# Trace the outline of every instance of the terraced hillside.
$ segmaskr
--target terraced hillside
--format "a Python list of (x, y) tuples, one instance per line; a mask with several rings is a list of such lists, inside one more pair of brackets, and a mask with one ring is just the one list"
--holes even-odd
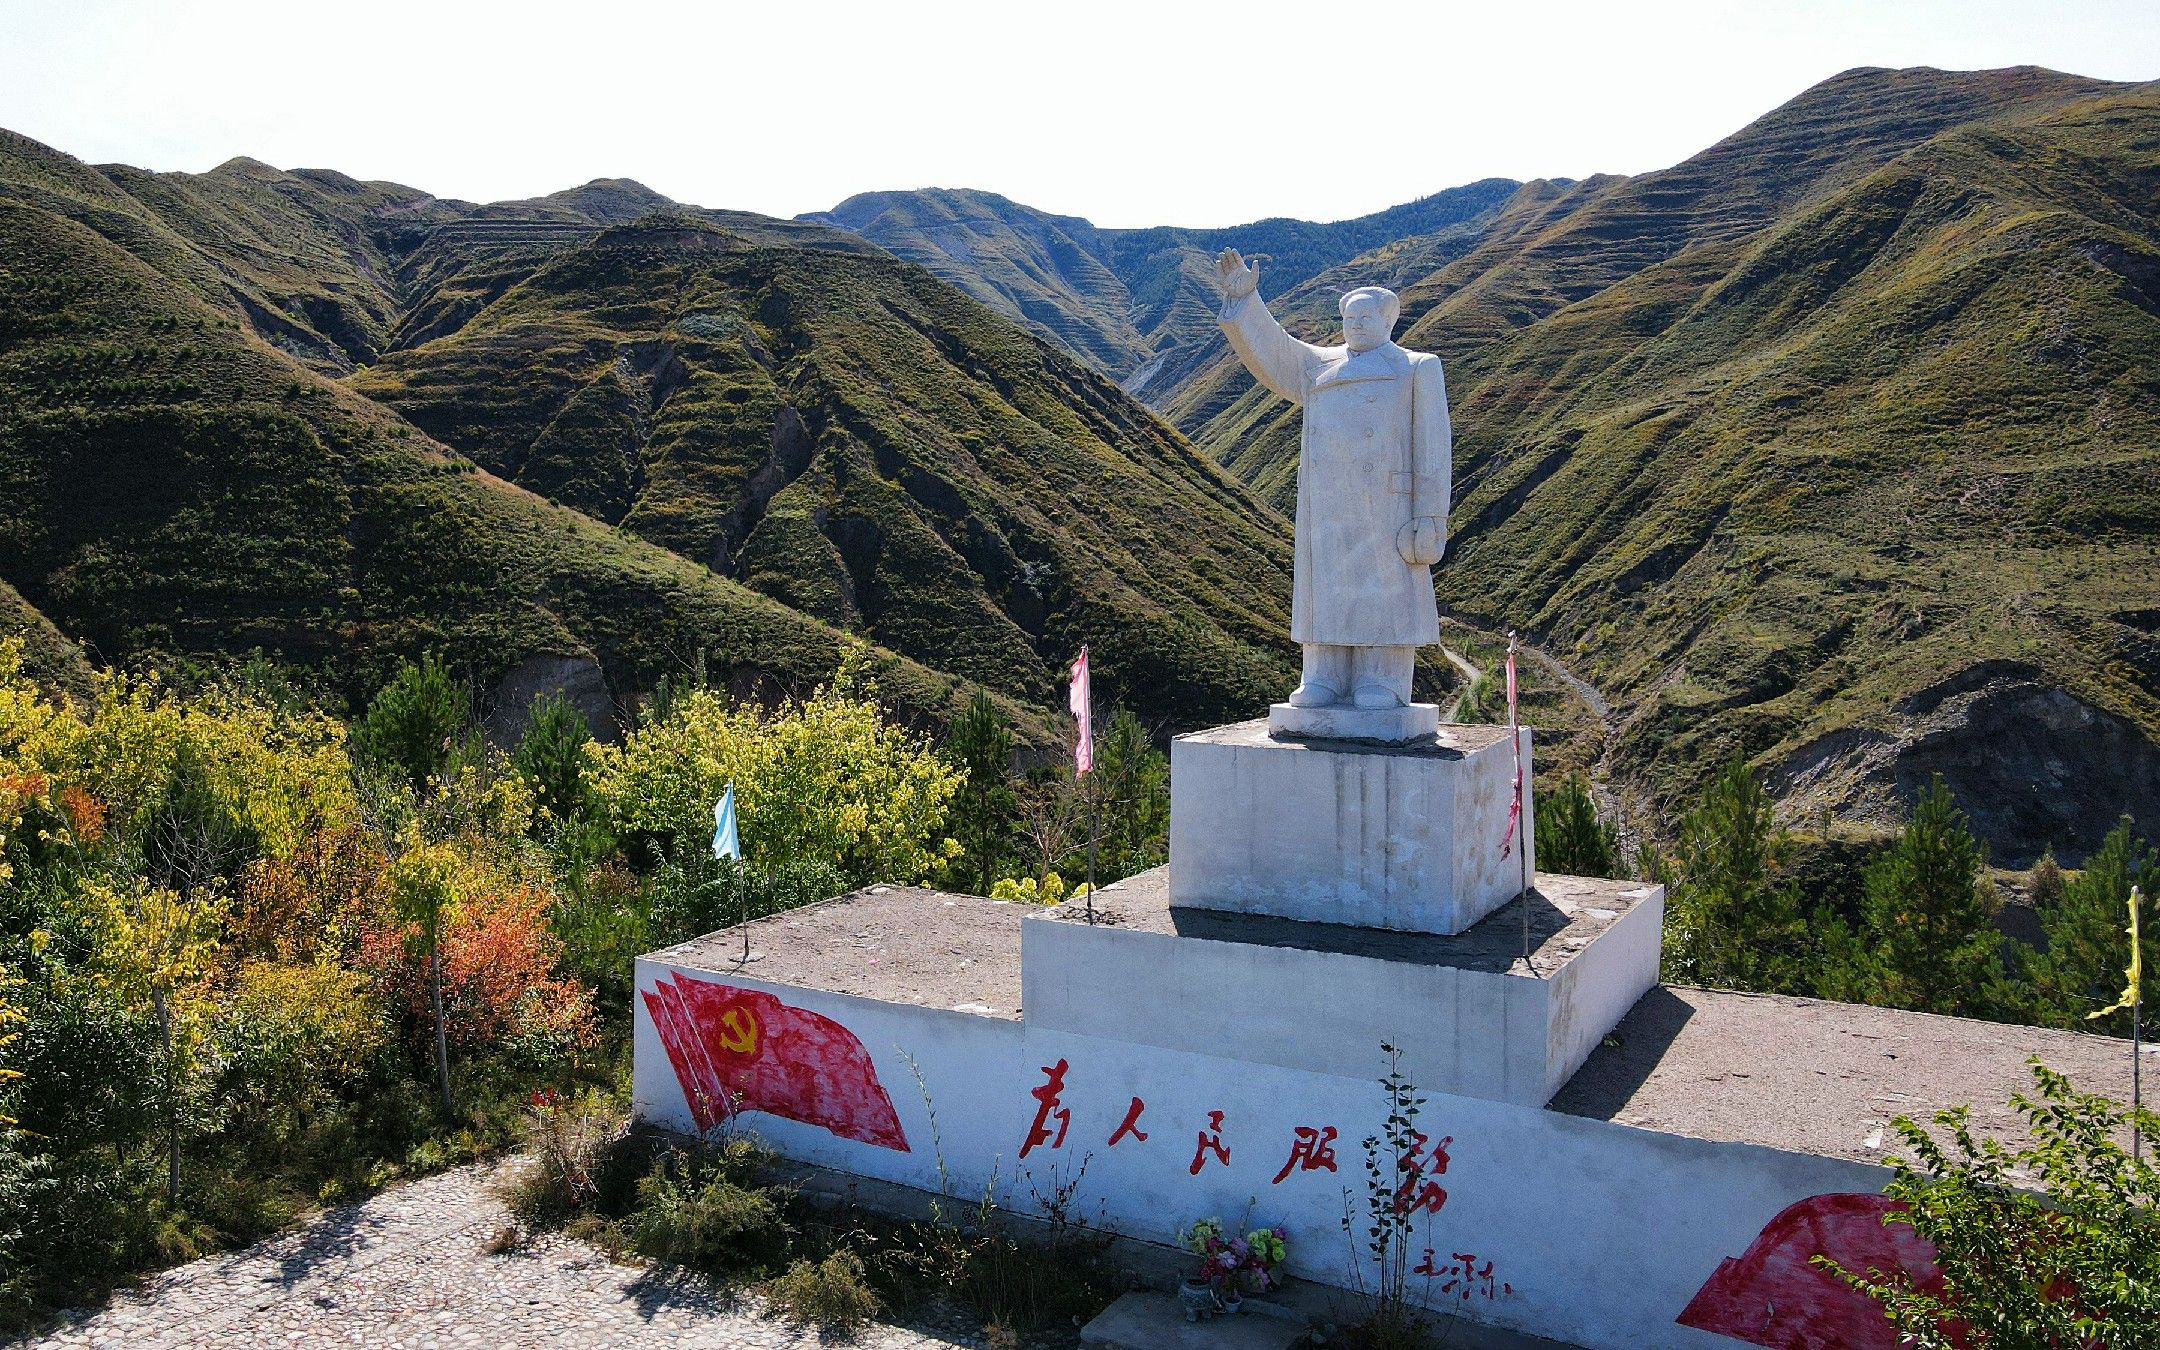
[(757, 247), (704, 224), (666, 221), (615, 228), (552, 259), (448, 335), (388, 356), (350, 382), (496, 473), (740, 580), (788, 605), (1025, 700), (1054, 703), (1063, 660), (1086, 641), (1122, 694), (1152, 714), (1184, 721), (1231, 717), (1260, 704), (1288, 678), (1286, 524), (1106, 380), (916, 267), (892, 260)]
[[(32, 637), (33, 656), (64, 681), (74, 660), (63, 633), (106, 661), (259, 648), (320, 667), (356, 693), (371, 689), (391, 661), (434, 646), (487, 678), (548, 657), (596, 671), (619, 699), (706, 649), (713, 669), (738, 689), (802, 690), (831, 675), (849, 635), (676, 556), (497, 479), (384, 408), (304, 367), (255, 336), (242, 301), (217, 286), (214, 261), (91, 168), (15, 138), (0, 153), (0, 579), (0, 620)], [(869, 663), (884, 694), (912, 717), (940, 720), (966, 697), (959, 679), (882, 650)], [(1043, 718), (1015, 706), (1028, 735), (1042, 744), (1054, 738)]]
[[(1457, 436), (1455, 538), (1439, 579), (1444, 605), (1480, 626), (1523, 626), (1594, 679), (1624, 714), (1609, 762), (1621, 780), (1664, 809), (1736, 748), (1772, 772), (1790, 810), (1884, 819), (1933, 771), (1944, 771), (2005, 862), (2026, 861), (2048, 843), (2075, 857), (2123, 810), (2153, 831), (2160, 802), (2160, 337), (2160, 86), (2112, 86), (2027, 70), (1990, 73), (1854, 72), (1819, 88), (1674, 171), (1517, 199), (1472, 251), (1405, 287), (1407, 342), (1446, 353)], [(1278, 503), (1295, 490), (1294, 421), (1223, 373), (1214, 396), (1188, 395), (1196, 439)], [(1327, 283), (1315, 282), (1284, 301), (1293, 325), (1319, 334)]]
[(804, 219), (846, 228), (902, 258), (923, 264), (970, 295), (1022, 320), (1158, 407), (1170, 400), (1190, 372), (1223, 348), (1215, 326), (1214, 256), (1226, 244), (1268, 254), (1271, 275), (1292, 286), (1350, 257), (1406, 238), (1463, 233), (1489, 217), (1518, 185), (1493, 178), (1444, 191), (1367, 216), (1327, 223), (1277, 218), (1221, 229), (1162, 228), (1102, 229), (1081, 218), (1055, 216), (982, 191), (934, 189), (864, 193)]
[[(0, 200), (14, 209), (6, 262), (15, 280), (7, 441), (17, 542), (0, 567), (29, 603), (103, 655), (262, 646), (356, 671), (439, 638), (493, 676), (538, 653), (598, 658), (625, 692), (701, 645), (791, 684), (829, 671), (846, 630), (920, 654), (910, 698), (927, 710), (961, 674), (1040, 706), (1057, 702), (1055, 672), (1080, 642), (1094, 643), (1105, 689), (1159, 720), (1192, 722), (1247, 708), (1286, 673), (1287, 527), (1114, 387), (923, 273), (829, 227), (673, 206), (634, 184), (609, 179), (538, 201), (471, 208), (398, 187), (236, 161), (193, 177), (97, 169), (15, 136), (0, 148)], [(637, 600), (526, 613), (530, 583), (549, 574), (628, 568), (692, 588), (699, 603), (660, 622)], [(402, 543), (396, 576), (370, 547), (437, 534), (477, 511), (482, 539), (443, 538), (425, 565)], [(417, 476), (406, 521), (378, 482)], [(443, 494), (459, 476), (478, 484), (456, 510)], [(507, 547), (515, 567), (490, 576), (484, 558)], [(315, 376), (377, 362), (339, 387)], [(149, 423), (109, 421), (120, 405)]]

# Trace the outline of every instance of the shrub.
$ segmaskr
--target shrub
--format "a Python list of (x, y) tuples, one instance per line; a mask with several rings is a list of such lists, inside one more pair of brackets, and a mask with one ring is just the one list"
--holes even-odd
[(527, 1163), (502, 1187), (502, 1197), (513, 1215), (532, 1228), (560, 1225), (575, 1215), (598, 1210), (627, 1167), (628, 1123), (622, 1110), (612, 1102), (589, 1097), (573, 1103), (550, 1091), (535, 1092), (526, 1132)]
[(795, 1325), (816, 1327), (828, 1333), (846, 1335), (871, 1321), (880, 1309), (879, 1299), (869, 1286), (863, 1261), (852, 1252), (841, 1248), (815, 1263), (797, 1258), (782, 1275), (769, 1282), (765, 1291), (775, 1308)]
[(594, 791), (617, 837), (653, 839), (667, 857), (683, 864), (710, 847), (713, 808), (728, 782), (736, 787), (742, 847), (753, 867), (782, 859), (830, 865), (850, 883), (922, 880), (947, 850), (941, 833), (948, 801), (959, 784), (958, 774), (915, 736), (886, 721), (876, 705), (833, 688), (775, 710), (731, 705), (717, 693), (701, 689), (670, 698), (668, 716), (642, 726), (618, 746), (595, 746)]
[[(2031, 1143), (2012, 1151), (1993, 1139), (1974, 1139), (1966, 1106), (1937, 1112), (1935, 1123), (1949, 1136), (1948, 1147), (1907, 1117), (1894, 1122), (1915, 1156), (1898, 1160), (1886, 1193), (1905, 1207), (1885, 1215), (1885, 1223), (1905, 1223), (1935, 1248), (1940, 1290), (1917, 1288), (1908, 1272), (1849, 1271), (1825, 1256), (1814, 1260), (1881, 1304), (1908, 1344), (1923, 1347), (2132, 1347), (2160, 1321), (2160, 1169), (2134, 1158), (2116, 1139), (2134, 1128), (2150, 1148), (2160, 1148), (2160, 1118), (2075, 1090), (2068, 1079), (2034, 1060), (2030, 1063), (2038, 1095), (2014, 1094), (2012, 1104), (2027, 1122)], [(2025, 1189), (2036, 1181), (2044, 1195)]]
[(746, 1140), (732, 1140), (699, 1153), (675, 1152), (661, 1156), (637, 1187), (637, 1206), (627, 1221), (632, 1249), (652, 1260), (707, 1272), (765, 1269), (785, 1257), (792, 1230), (782, 1208), (783, 1191), (756, 1184), (755, 1174), (766, 1156)]
[(331, 965), (250, 961), (240, 964), (223, 996), (212, 1038), (221, 1099), (230, 1103), (225, 1129), (244, 1138), (275, 1140), (295, 1135), (347, 1085), (371, 1073), (390, 1039), (387, 1016), (364, 974)]

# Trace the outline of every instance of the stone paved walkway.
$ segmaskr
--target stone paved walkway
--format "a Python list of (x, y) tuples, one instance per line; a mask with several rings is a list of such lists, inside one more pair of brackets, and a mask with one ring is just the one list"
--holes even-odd
[[(552, 1235), (505, 1255), (485, 1251), (508, 1217), (489, 1187), (490, 1170), (468, 1167), (397, 1187), (360, 1204), (328, 1212), (297, 1231), (168, 1271), (140, 1290), (115, 1295), (107, 1307), (75, 1316), (28, 1345), (166, 1350), (170, 1347), (395, 1347), (412, 1350), (644, 1347), (723, 1347), (727, 1350), (814, 1350), (820, 1338), (765, 1316), (755, 1296), (716, 1295), (699, 1285), (618, 1264), (587, 1245)], [(978, 1350), (979, 1340), (962, 1333), (936, 1335), (878, 1324), (846, 1343), (857, 1350)]]

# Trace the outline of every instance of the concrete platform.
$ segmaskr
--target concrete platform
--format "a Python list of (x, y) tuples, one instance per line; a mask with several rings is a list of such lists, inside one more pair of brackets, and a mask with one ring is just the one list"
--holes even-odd
[[(1170, 891), (1177, 905), (1379, 929), (1459, 934), (1520, 891), (1522, 858), (1535, 855), (1527, 784), (1524, 815), (1508, 853), (1503, 853), (1516, 762), (1506, 727), (1442, 726), (1433, 737), (1402, 745), (1275, 739), (1261, 719), (1175, 737), (1171, 749)], [(1530, 764), (1530, 731), (1522, 729), (1522, 764)]]
[[(1458, 935), (1395, 932), (1186, 907), (1174, 902), (1171, 879), (1159, 868), (1101, 890), (1092, 927), (1073, 903), (1023, 922), (1023, 997), (1028, 1025), (1179, 1050), (1208, 1045), (1229, 1058), (1357, 1078), (1377, 1078), (1384, 1063), (1383, 1042), (1402, 1049), (1404, 1070), (1422, 1089), (1529, 1106), (1545, 1104), (1657, 977), (1663, 889), (1634, 882), (1538, 875), (1534, 891)], [(1525, 909), (1530, 929), (1530, 959), (1523, 959)]]
[[(1646, 993), (1550, 1103), (1551, 1110), (1694, 1138), (1760, 1145), (1813, 1155), (1881, 1163), (1901, 1145), (1889, 1122), (1901, 1114), (1926, 1123), (1940, 1109), (1967, 1104), (1976, 1134), (2023, 1142), (2025, 1121), (2008, 1106), (2012, 1092), (2031, 1093), (2030, 1057), (2069, 1075), (2078, 1088), (2128, 1102), (2131, 1091), (2131, 1043), (2109, 1037), (1783, 996), (1660, 986)], [(2146, 1046), (2146, 1079), (2160, 1071), (2160, 1054)]]
[(1009, 1020), (1020, 1018), (1021, 918), (1043, 910), (1037, 906), (911, 887), (878, 885), (747, 924), (752, 961), (743, 963), (744, 925), (718, 931), (647, 955), (646, 960), (729, 976)]
[[(1966, 1103), (1980, 1132), (2008, 1138), (2022, 1133), (2008, 1096), (2031, 1085), (2026, 1061), (2036, 1055), (2086, 1089), (2128, 1100), (2131, 1046), (2121, 1039), (1807, 999), (1660, 985), (1641, 995), (1548, 1104), (1553, 1111), (1699, 1139), (1747, 1144), (1863, 1162), (1880, 1162), (1896, 1141), (1887, 1121), (1902, 1113), (1923, 1120), (1942, 1107)], [(1022, 1018), (1022, 929), (1034, 915), (1077, 919), (1079, 905), (1055, 910), (916, 888), (877, 886), (750, 924), (755, 961), (742, 966), (740, 928), (714, 932), (649, 958), (712, 972), (1011, 1022)], [(1169, 908), (1160, 869), (1103, 889), (1097, 913), (1106, 926), (1266, 944), (1292, 940), (1384, 959), (1419, 960), (1438, 954), (1465, 970), (1520, 973), (1520, 910), (1510, 906), (1458, 938), (1373, 932)], [(1543, 971), (1608, 927), (1566, 877), (1537, 879), (1561, 903), (1533, 904), (1533, 967)], [(2147, 1078), (2160, 1082), (2160, 1047), (2148, 1045)]]

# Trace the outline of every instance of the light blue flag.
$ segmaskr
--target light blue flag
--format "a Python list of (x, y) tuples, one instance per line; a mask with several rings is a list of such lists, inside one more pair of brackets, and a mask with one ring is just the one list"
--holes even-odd
[(716, 859), (738, 859), (742, 857), (737, 830), (736, 811), (733, 786), (731, 782), (726, 786), (722, 799), (715, 805), (714, 814), (716, 826), (712, 847)]

